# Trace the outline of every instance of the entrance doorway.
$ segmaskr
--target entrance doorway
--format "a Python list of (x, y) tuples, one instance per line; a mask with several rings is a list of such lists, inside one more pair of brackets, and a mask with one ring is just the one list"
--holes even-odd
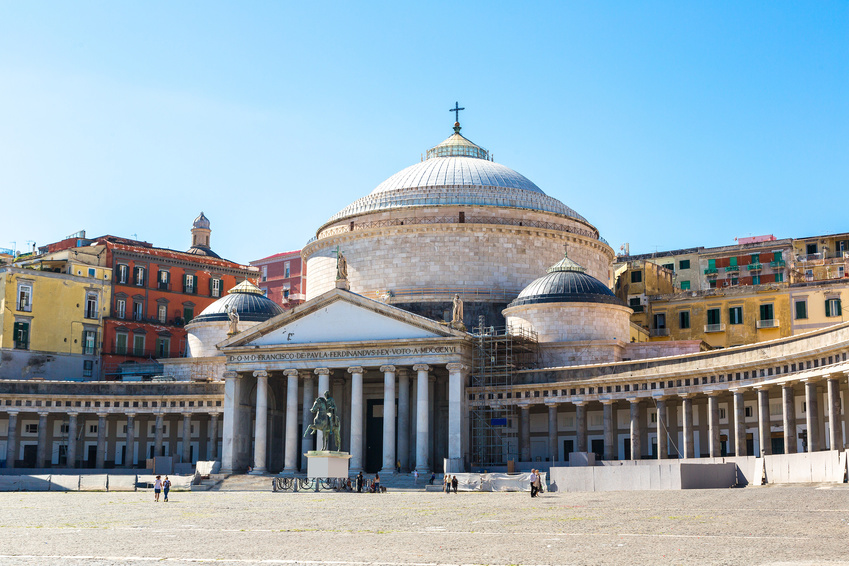
[(88, 445), (87, 449), (86, 468), (96, 468), (97, 449), (97, 445)]
[(37, 454), (38, 445), (23, 445), (23, 456), (22, 467), (29, 468), (33, 468), (36, 466)]
[(366, 473), (374, 473), (380, 470), (382, 466), (383, 444), (383, 399), (367, 399), (366, 435), (365, 468)]

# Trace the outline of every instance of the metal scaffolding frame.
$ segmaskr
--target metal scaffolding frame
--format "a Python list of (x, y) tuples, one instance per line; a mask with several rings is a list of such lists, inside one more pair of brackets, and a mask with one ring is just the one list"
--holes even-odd
[(470, 385), (478, 390), (477, 399), (470, 407), (471, 431), (471, 467), (484, 469), (488, 466), (506, 466), (508, 460), (518, 460), (518, 438), (511, 421), (515, 418), (515, 406), (511, 403), (504, 403), (508, 392), (512, 391), (514, 370), (536, 367), (539, 353), (536, 332), (524, 329), (484, 326), (482, 316), (474, 331), (475, 345)]

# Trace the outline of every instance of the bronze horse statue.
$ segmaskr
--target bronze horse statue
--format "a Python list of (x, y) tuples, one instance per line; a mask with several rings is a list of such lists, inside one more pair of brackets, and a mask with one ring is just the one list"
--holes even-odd
[(317, 397), (310, 411), (311, 413), (315, 414), (313, 424), (309, 425), (304, 433), (304, 438), (318, 431), (323, 432), (323, 442), (322, 451), (328, 451), (330, 437), (333, 436), (337, 451), (341, 447), (339, 418), (334, 414), (328, 413), (326, 401), (323, 397)]

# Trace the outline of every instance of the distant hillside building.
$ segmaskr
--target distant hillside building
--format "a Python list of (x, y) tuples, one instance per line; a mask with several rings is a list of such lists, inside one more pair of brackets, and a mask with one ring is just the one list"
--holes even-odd
[(305, 301), (306, 277), (306, 265), (302, 260), (300, 250), (275, 254), (271, 256), (250, 262), (250, 265), (256, 267), (259, 271), (259, 280), (257, 284), (269, 299), (286, 309), (291, 308)]

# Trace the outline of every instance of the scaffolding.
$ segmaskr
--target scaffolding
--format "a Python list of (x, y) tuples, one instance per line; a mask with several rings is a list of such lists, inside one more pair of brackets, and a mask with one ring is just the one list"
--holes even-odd
[(473, 470), (507, 465), (508, 460), (518, 460), (518, 441), (515, 427), (511, 426), (515, 416), (515, 405), (505, 402), (513, 388), (515, 370), (537, 367), (538, 353), (537, 333), (526, 329), (484, 326), (482, 316), (474, 331), (475, 345), (470, 385), (477, 391), (470, 407), (471, 429), (471, 457)]

